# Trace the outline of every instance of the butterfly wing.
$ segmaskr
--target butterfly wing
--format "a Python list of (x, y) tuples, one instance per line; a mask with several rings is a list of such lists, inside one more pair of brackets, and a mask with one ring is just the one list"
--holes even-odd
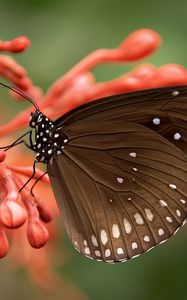
[(84, 122), (86, 128), (86, 122), (93, 120), (96, 122), (105, 121), (112, 122), (115, 120), (123, 120), (126, 122), (131, 122), (143, 125), (155, 131), (163, 136), (178, 147), (187, 154), (187, 86), (180, 86), (176, 87), (170, 87), (155, 89), (141, 91), (123, 94), (105, 98), (85, 104), (69, 112), (62, 117), (56, 120), (55, 125), (64, 128), (69, 124), (75, 123), (79, 124)]
[(185, 222), (187, 210), (187, 162), (186, 155), (174, 145), (152, 130), (143, 126), (122, 121), (104, 122), (97, 123), (91, 120), (84, 124), (73, 123), (66, 126), (66, 133), (70, 138), (65, 147), (62, 155), (53, 156), (48, 163), (48, 171), (55, 196), (59, 205), (62, 209), (62, 215), (66, 230), (75, 248), (88, 257), (109, 262), (115, 262), (124, 261), (145, 252), (169, 238)]

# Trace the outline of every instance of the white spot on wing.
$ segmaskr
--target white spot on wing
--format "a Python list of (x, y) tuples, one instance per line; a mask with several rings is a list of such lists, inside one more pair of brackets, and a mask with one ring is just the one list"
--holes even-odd
[(181, 138), (181, 134), (179, 133), (175, 133), (174, 135), (174, 139), (177, 140), (179, 140)]
[(84, 246), (87, 246), (87, 241), (85, 239), (83, 242)]
[(175, 90), (177, 91), (173, 91), (172, 94), (174, 96), (175, 96), (179, 95), (179, 91)]
[(113, 224), (112, 227), (112, 233), (114, 238), (119, 238), (120, 234), (119, 228), (117, 224)]
[(85, 249), (85, 253), (88, 254), (90, 254), (90, 250), (89, 247), (86, 247)]
[(138, 248), (138, 244), (136, 242), (132, 242), (132, 249), (134, 250)]
[(158, 125), (160, 124), (160, 119), (158, 118), (154, 118), (153, 120), (153, 124)]
[(167, 207), (167, 202), (163, 200), (159, 200), (160, 205), (163, 207)]
[(95, 254), (97, 257), (101, 257), (101, 254), (99, 250), (97, 250), (96, 249)]
[(100, 235), (101, 239), (101, 243), (102, 241), (103, 245), (107, 245), (106, 244), (108, 241), (108, 239), (106, 231), (103, 229), (102, 229)]
[(124, 252), (122, 248), (117, 248), (117, 254), (119, 255), (124, 254)]
[(187, 202), (183, 199), (180, 199), (181, 203), (184, 204)]
[(111, 254), (111, 253), (110, 249), (106, 249), (105, 252), (105, 257), (109, 257)]
[(163, 228), (159, 228), (158, 232), (159, 236), (165, 235), (164, 234), (164, 232)]
[(136, 152), (133, 152), (129, 153), (129, 155), (130, 156), (134, 158), (136, 158), (137, 155)]
[(98, 243), (96, 238), (93, 234), (91, 237), (91, 238), (93, 246), (97, 247), (98, 245)]
[(117, 177), (117, 182), (119, 183), (123, 183), (123, 178), (119, 177)]
[(137, 212), (134, 216), (135, 220), (138, 225), (142, 225), (144, 222), (142, 216), (138, 213)]
[(171, 217), (167, 216), (166, 217), (167, 222), (172, 223), (173, 222)]
[(144, 236), (144, 241), (147, 242), (151, 241), (150, 240), (149, 236), (147, 235)]
[(148, 220), (151, 221), (153, 220), (154, 216), (151, 210), (146, 208), (145, 209), (145, 213)]
[(169, 184), (169, 187), (174, 190), (175, 188), (176, 190), (176, 185), (174, 184)]
[(123, 222), (125, 229), (126, 233), (129, 234), (131, 233), (132, 229), (132, 227), (129, 221), (125, 218), (124, 218)]

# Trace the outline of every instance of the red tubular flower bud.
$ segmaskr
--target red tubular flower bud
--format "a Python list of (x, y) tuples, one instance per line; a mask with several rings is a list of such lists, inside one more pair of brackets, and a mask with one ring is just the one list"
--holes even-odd
[(8, 254), (9, 250), (9, 243), (6, 235), (4, 230), (2, 229), (4, 228), (0, 228), (0, 258), (2, 258), (6, 256)]
[(49, 210), (50, 209), (48, 209), (43, 205), (42, 205), (39, 203), (37, 207), (41, 220), (46, 223), (50, 222), (52, 220), (52, 216)]
[(40, 248), (44, 246), (47, 242), (49, 238), (49, 234), (47, 229), (43, 223), (37, 218), (33, 218), (28, 222), (27, 235), (30, 245), (34, 248)]
[(0, 153), (0, 162), (3, 162), (5, 160), (6, 156), (6, 152), (1, 150)]
[(30, 43), (30, 41), (27, 37), (23, 36), (19, 36), (21, 37), (18, 37), (14, 39), (10, 42), (9, 51), (16, 53), (21, 52), (25, 50), (29, 47)]
[(26, 37), (25, 36), (21, 36), (9, 41), (0, 41), (0, 51), (7, 51), (16, 53), (21, 52), (27, 49), (30, 44), (30, 40)]
[(119, 49), (121, 49), (121, 58), (122, 56), (124, 61), (134, 61), (142, 58), (146, 56), (151, 54), (157, 49), (161, 42), (161, 38), (160, 37), (155, 31), (148, 29), (142, 29), (134, 32), (128, 36), (120, 46)]
[(0, 206), (0, 219), (4, 226), (8, 227), (9, 228), (17, 228), (21, 226), (25, 223), (27, 216), (26, 210), (18, 203), (14, 201), (4, 201)]

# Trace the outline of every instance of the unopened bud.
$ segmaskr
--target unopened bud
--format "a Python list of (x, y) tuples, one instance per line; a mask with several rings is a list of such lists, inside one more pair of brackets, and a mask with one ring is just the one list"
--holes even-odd
[(19, 36), (21, 37), (18, 37), (11, 41), (10, 51), (12, 52), (16, 52), (15, 53), (24, 51), (25, 49), (29, 47), (30, 43), (29, 39), (28, 38), (24, 36)]
[(9, 228), (17, 228), (21, 226), (25, 223), (27, 216), (26, 210), (18, 203), (13, 201), (4, 201), (0, 206), (0, 217), (1, 221), (4, 225), (5, 226)]
[(27, 236), (30, 244), (33, 248), (40, 248), (44, 246), (47, 242), (49, 238), (49, 234), (47, 229), (43, 223), (37, 218), (36, 218), (33, 220), (29, 221), (27, 232)]

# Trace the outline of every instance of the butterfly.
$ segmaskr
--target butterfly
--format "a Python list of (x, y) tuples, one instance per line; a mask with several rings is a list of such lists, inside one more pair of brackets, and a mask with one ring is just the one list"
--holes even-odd
[(35, 131), (34, 143), (31, 132), (29, 147), (36, 153), (35, 163), (42, 162), (47, 165), (47, 170), (55, 197), (62, 213), (62, 217), (66, 231), (72, 243), (77, 250), (89, 258), (110, 263), (122, 262), (146, 252), (167, 240), (186, 222), (187, 212), (187, 86), (159, 88), (117, 95), (90, 102), (72, 110), (53, 122), (41, 112), (36, 105), (36, 111), (32, 113), (29, 125)]

